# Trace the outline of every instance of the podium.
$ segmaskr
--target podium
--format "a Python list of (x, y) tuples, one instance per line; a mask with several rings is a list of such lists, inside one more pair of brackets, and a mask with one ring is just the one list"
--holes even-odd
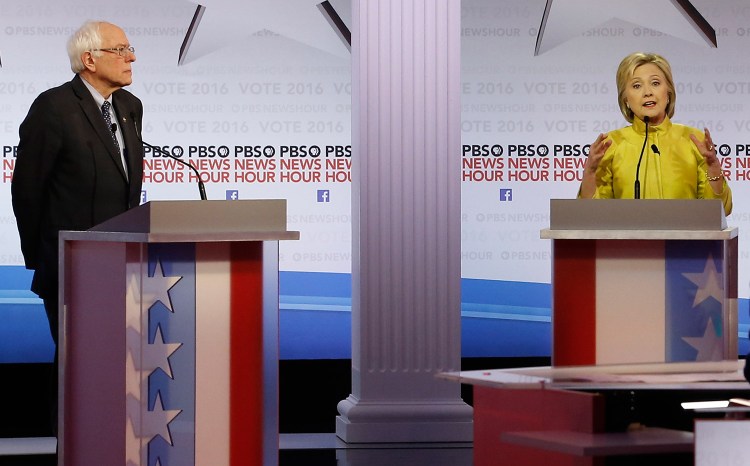
[(558, 366), (736, 360), (738, 355), (737, 290), (738, 228), (727, 228), (721, 200), (619, 200), (571, 199), (550, 201), (550, 228), (541, 231), (541, 238), (553, 240), (552, 289), (552, 364)]
[(76, 466), (177, 464), (182, 465), (274, 465), (278, 463), (278, 241), (299, 239), (299, 233), (286, 230), (286, 200), (243, 200), (239, 201), (155, 201), (142, 205), (85, 232), (60, 232), (60, 373), (58, 447), (59, 465)]

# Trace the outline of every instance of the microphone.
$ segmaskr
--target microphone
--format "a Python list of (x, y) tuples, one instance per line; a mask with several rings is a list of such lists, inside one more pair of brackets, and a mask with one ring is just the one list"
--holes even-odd
[[(163, 150), (159, 146), (154, 146), (142, 140), (134, 112), (130, 112), (130, 116), (135, 128), (136, 135), (140, 143), (144, 146), (149, 148), (153, 151), (155, 151), (164, 156), (166, 156), (175, 160), (181, 164), (186, 166), (193, 171), (198, 181), (199, 194), (201, 200), (207, 200), (204, 184), (197, 169), (191, 164), (178, 158), (171, 154)], [(113, 130), (116, 130), (116, 125), (112, 124)]]
[[(110, 129), (112, 133), (114, 139), (117, 140), (117, 136), (116, 134), (117, 130), (117, 126), (115, 123), (111, 123)], [(126, 172), (128, 172), (128, 165), (127, 158), (126, 156), (122, 158), (124, 166), (123, 167)], [(124, 151), (122, 152), (126, 155), (128, 154)], [(119, 150), (119, 143), (117, 143), (118, 148)]]
[(660, 155), (660, 152), (656, 144), (653, 144), (649, 147), (651, 147), (652, 152), (656, 154), (656, 155)]
[(644, 116), (643, 120), (645, 124), (645, 136), (642, 148), (640, 154), (637, 166), (634, 187), (634, 199), (640, 199), (640, 186), (639, 175), (640, 167), (645, 148), (648, 140), (648, 129), (650, 117)]

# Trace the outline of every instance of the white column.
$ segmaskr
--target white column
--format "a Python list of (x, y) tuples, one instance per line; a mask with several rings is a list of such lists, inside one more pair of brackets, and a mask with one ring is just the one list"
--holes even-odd
[(460, 0), (354, 0), (352, 41), (353, 157), (352, 199), (353, 237), (352, 395), (338, 404), (337, 435), (348, 442), (472, 441), (472, 409), (460, 399), (460, 385), (435, 378), (436, 373), (460, 369), (460, 193)]

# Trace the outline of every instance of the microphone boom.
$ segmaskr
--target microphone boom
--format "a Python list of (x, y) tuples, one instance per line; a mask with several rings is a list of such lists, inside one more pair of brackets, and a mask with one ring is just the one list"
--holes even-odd
[[(198, 181), (199, 194), (201, 200), (207, 200), (204, 184), (197, 169), (191, 164), (161, 149), (160, 147), (152, 145), (142, 140), (141, 135), (138, 129), (138, 125), (133, 112), (130, 115), (134, 125), (137, 138), (142, 145), (164, 156), (166, 156), (175, 160), (181, 164), (186, 166), (193, 171)], [(113, 127), (116, 128), (116, 127), (113, 123)]]
[(638, 161), (636, 172), (634, 187), (634, 199), (640, 199), (640, 186), (639, 175), (640, 167), (643, 155), (648, 139), (648, 130), (650, 117), (646, 116), (643, 119), (645, 126), (645, 135), (643, 144)]

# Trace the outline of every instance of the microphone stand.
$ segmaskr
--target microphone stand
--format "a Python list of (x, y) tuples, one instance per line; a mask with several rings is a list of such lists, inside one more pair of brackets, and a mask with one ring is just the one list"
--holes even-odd
[(650, 118), (646, 115), (643, 120), (645, 124), (645, 136), (642, 148), (640, 154), (637, 166), (634, 187), (634, 199), (640, 199), (640, 186), (639, 175), (640, 167), (645, 149), (648, 139), (648, 132), (649, 122)]
[(147, 147), (153, 151), (155, 151), (162, 155), (169, 157), (192, 170), (198, 181), (199, 194), (201, 200), (207, 200), (204, 184), (197, 169), (191, 164), (180, 159), (156, 146), (154, 146), (142, 140), (134, 114), (131, 112), (131, 118), (135, 126), (136, 135), (139, 141), (143, 146)]

